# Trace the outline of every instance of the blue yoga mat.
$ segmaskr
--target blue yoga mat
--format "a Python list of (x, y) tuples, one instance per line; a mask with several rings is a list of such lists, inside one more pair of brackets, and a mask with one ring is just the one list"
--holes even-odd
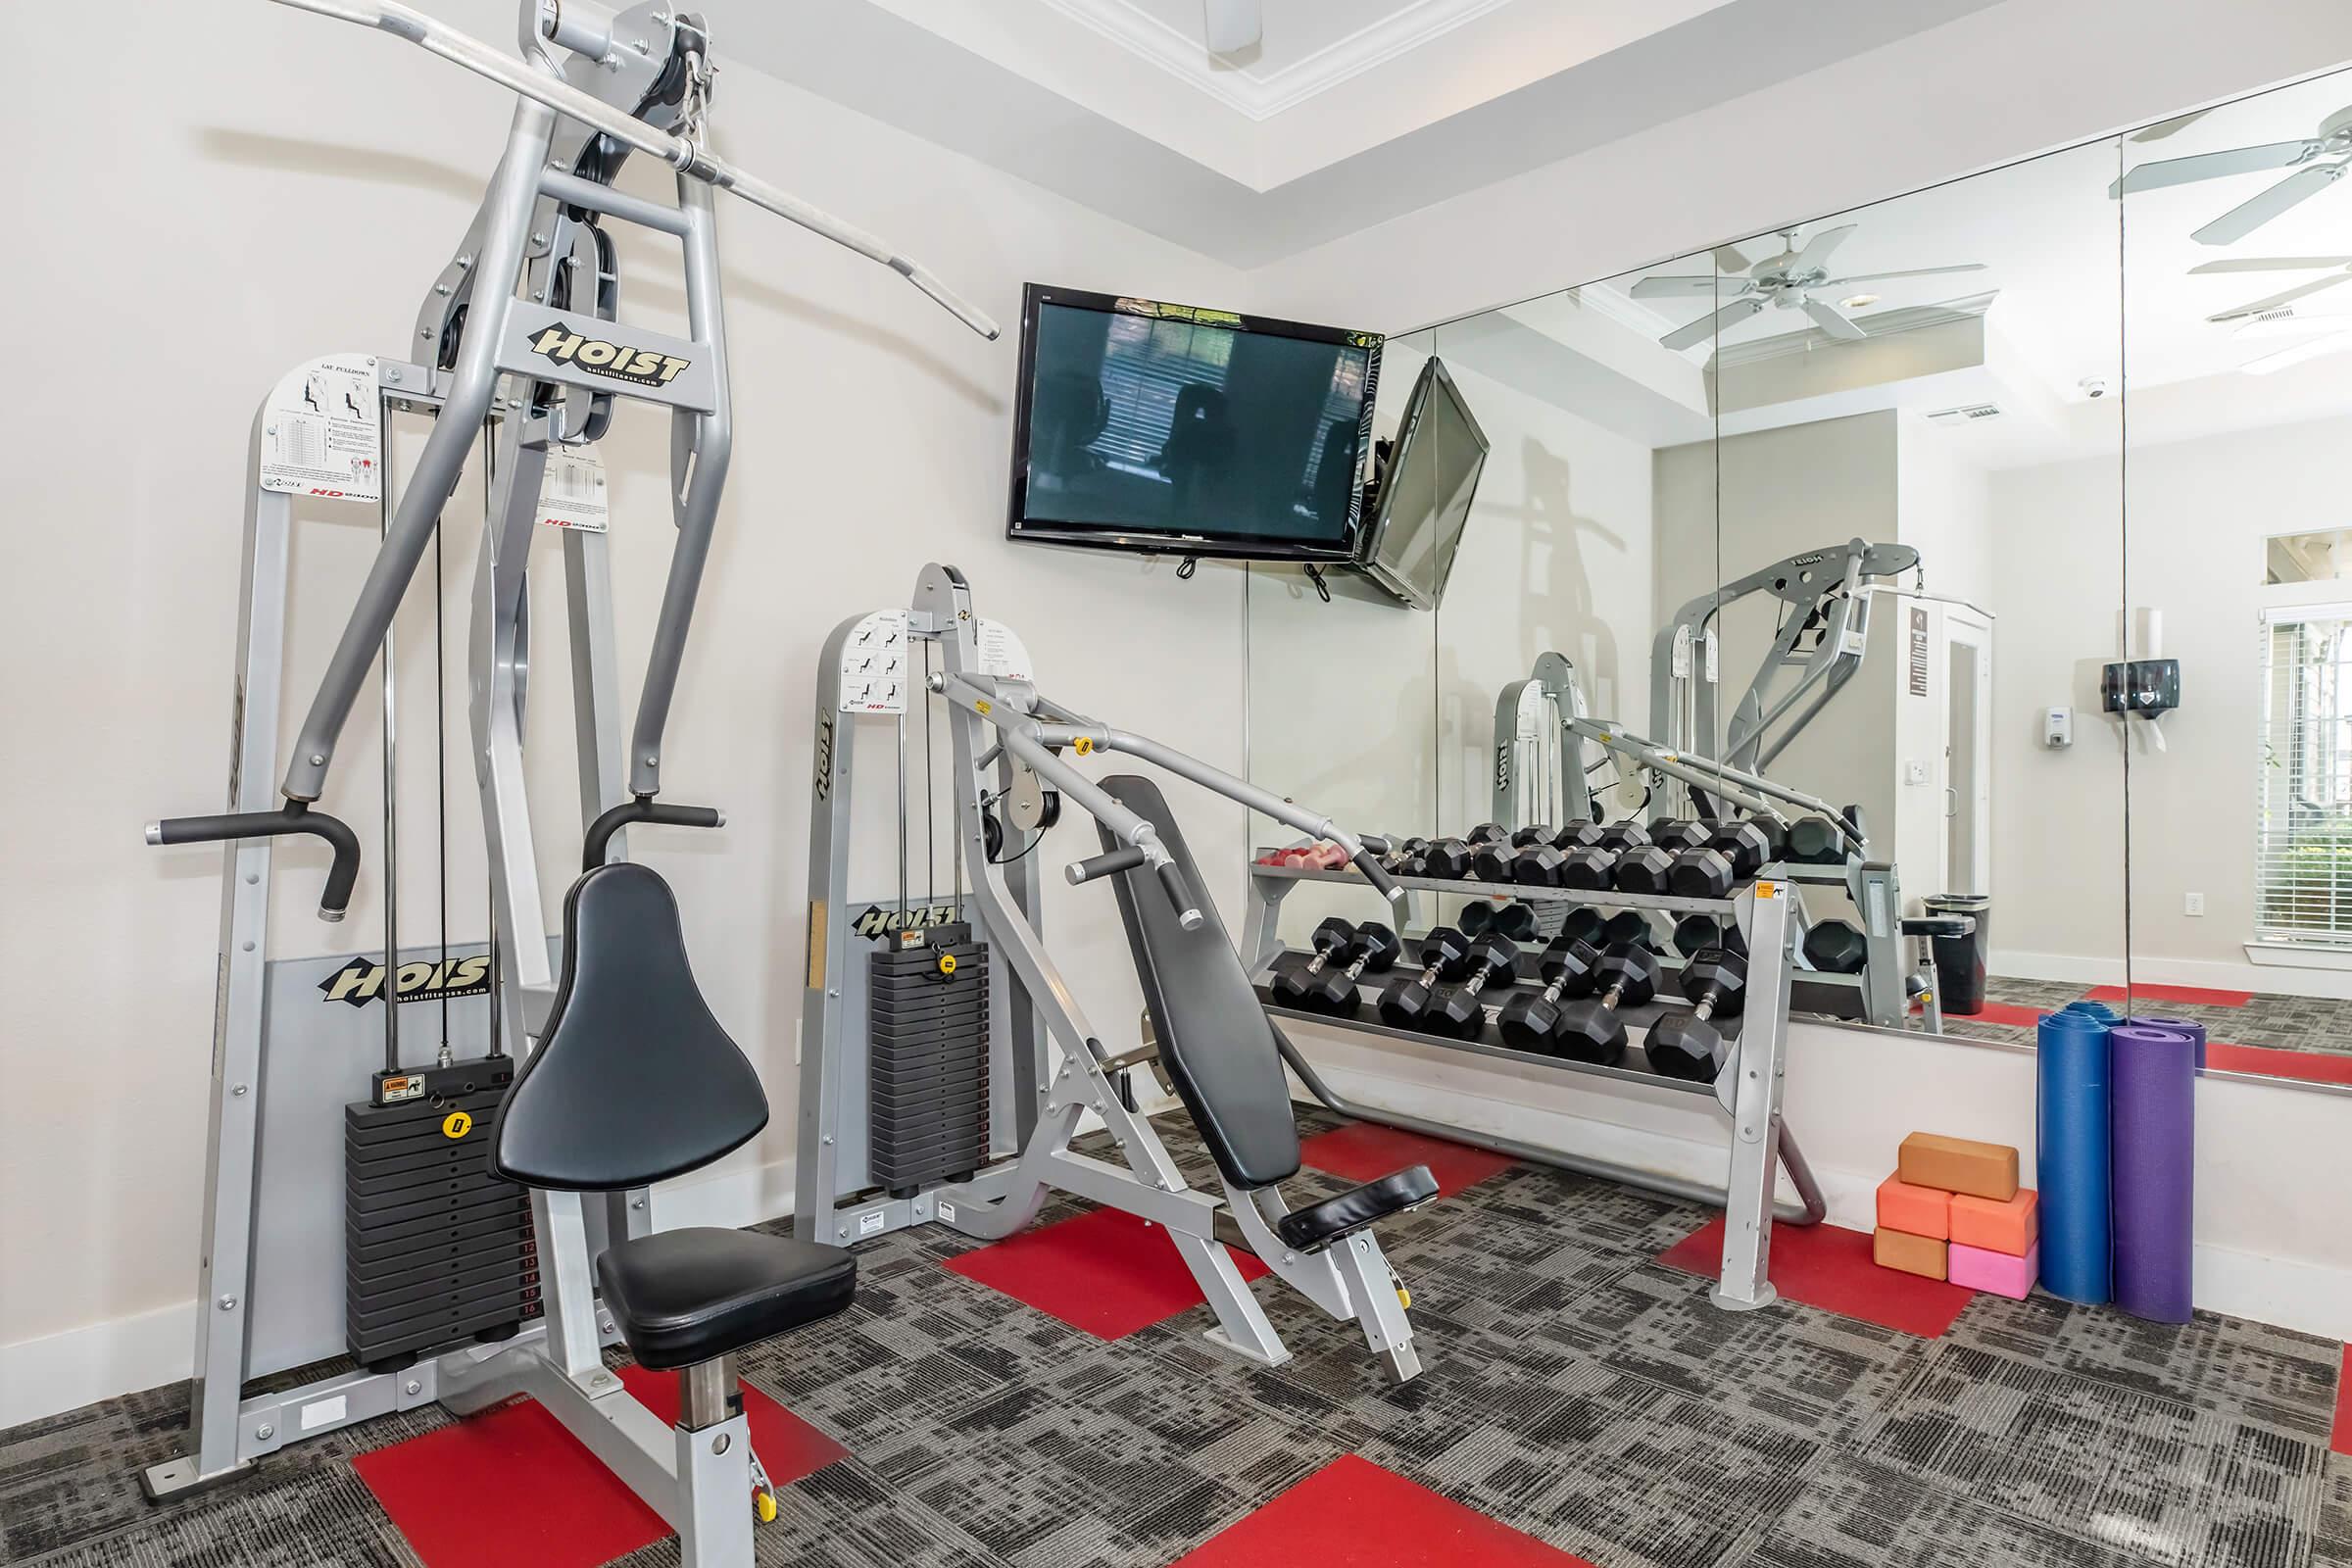
[(2110, 1025), (2123, 1021), (2121, 1015), (2106, 1003), (2084, 999), (2067, 1003), (2063, 1011), (2090, 1016)]
[(2112, 1296), (2110, 1124), (2111, 1050), (2108, 1025), (2088, 1013), (2060, 1011), (2040, 1018), (2037, 1030), (2037, 1125), (2041, 1284), (2054, 1295), (2078, 1302), (2106, 1302)]

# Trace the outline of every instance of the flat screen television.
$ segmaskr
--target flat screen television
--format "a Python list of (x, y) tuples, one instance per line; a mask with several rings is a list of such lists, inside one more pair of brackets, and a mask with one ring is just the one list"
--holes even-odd
[(1368, 540), (1363, 495), (1383, 335), (1034, 284), (1025, 289), (1010, 483), (1009, 539), (1190, 556), (1323, 563), (1356, 562)]
[(1424, 611), (1436, 609), (1450, 573), (1490, 445), (1441, 359), (1428, 358), (1408, 398), (1378, 488), (1361, 570), (1394, 596)]

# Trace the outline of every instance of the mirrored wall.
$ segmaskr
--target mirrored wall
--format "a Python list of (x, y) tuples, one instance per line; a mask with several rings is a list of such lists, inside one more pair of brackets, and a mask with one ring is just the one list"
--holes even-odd
[[(2352, 398), (2352, 74), (2336, 74), (1841, 214), (1827, 215), (1390, 340), (1375, 433), (1392, 441), (1434, 359), (1489, 448), (1445, 594), (1433, 612), (1404, 607), (1363, 580), (1250, 568), (1251, 774), (1370, 830), (1435, 839), (1589, 817), (1643, 825), (1739, 815), (1762, 801), (1802, 831), (1780, 852), (1810, 927), (1796, 1006), (1828, 1019), (2030, 1048), (2035, 1014), (2079, 998), (2207, 1025), (2210, 1068), (2352, 1085), (2352, 554), (2339, 475)], [(1305, 887), (1281, 909), (1293, 946), (1346, 897)], [(1651, 915), (1649, 938), (1670, 959), (1707, 936)], [(1421, 896), (1415, 921), (1457, 921), (1463, 900)], [(1546, 937), (1565, 906), (1539, 905)]]

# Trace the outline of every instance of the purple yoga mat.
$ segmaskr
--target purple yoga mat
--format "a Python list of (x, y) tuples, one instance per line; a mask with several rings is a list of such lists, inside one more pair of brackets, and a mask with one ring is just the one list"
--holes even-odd
[(2176, 1031), (2134, 1022), (2110, 1030), (2114, 1300), (2123, 1311), (2153, 1321), (2187, 1322), (2192, 1312), (2192, 1287), (2195, 1041)]
[(2194, 1042), (2196, 1066), (2201, 1070), (2206, 1066), (2207, 1051), (2207, 1031), (2203, 1025), (2184, 1019), (2152, 1015), (2132, 1017), (2128, 1021), (2132, 1024), (2185, 1035)]

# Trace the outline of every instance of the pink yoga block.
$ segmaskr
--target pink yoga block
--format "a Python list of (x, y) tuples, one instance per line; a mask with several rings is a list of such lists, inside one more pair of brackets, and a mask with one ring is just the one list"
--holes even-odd
[(2038, 1242), (2034, 1243), (2022, 1257), (1954, 1242), (1949, 1249), (1947, 1276), (1951, 1283), (2020, 1300), (2028, 1298), (2038, 1276)]

